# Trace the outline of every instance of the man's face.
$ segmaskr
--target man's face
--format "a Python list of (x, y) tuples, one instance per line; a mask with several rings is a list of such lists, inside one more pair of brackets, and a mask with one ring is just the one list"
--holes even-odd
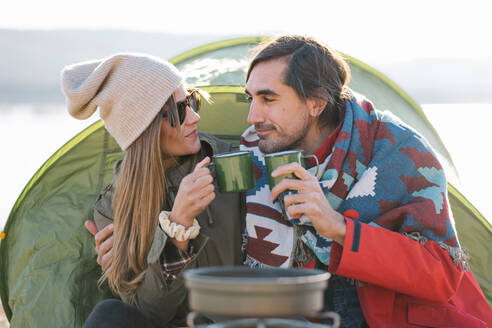
[(279, 58), (256, 64), (252, 71), (246, 84), (246, 92), (250, 99), (251, 103), (248, 118), (248, 123), (255, 126), (258, 135), (260, 139), (259, 146), (260, 150), (264, 153), (269, 153), (281, 151), (289, 149), (302, 149), (306, 141), (305, 138), (313, 124), (313, 119), (309, 114), (308, 102), (304, 102), (297, 94), (294, 89), (283, 83), (284, 70), (288, 67), (285, 58)]

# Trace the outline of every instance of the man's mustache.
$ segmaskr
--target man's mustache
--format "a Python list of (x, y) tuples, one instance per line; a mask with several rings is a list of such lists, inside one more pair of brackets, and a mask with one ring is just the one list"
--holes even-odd
[(263, 123), (259, 123), (254, 125), (256, 130), (260, 130), (275, 129), (275, 126), (273, 124)]

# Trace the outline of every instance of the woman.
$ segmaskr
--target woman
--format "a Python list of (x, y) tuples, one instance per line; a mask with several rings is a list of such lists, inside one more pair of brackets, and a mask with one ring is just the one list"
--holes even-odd
[[(118, 54), (101, 60), (76, 64), (65, 68), (62, 74), (63, 90), (66, 96), (69, 113), (76, 118), (85, 119), (92, 115), (97, 108), (106, 128), (125, 152), (123, 158), (116, 164), (114, 181), (98, 198), (94, 206), (94, 218), (99, 229), (114, 220), (114, 226), (110, 224), (96, 235), (98, 262), (104, 270), (100, 283), (107, 281), (113, 293), (123, 300), (105, 300), (96, 306), (86, 323), (85, 327), (95, 327), (104, 323), (106, 327), (162, 327), (184, 325), (187, 312), (186, 291), (181, 273), (184, 268), (217, 265), (238, 265), (242, 263), (240, 241), (244, 214), (240, 213), (241, 195), (215, 192), (210, 171), (205, 167), (213, 154), (232, 150), (232, 146), (206, 134), (198, 133), (200, 94), (198, 90), (186, 90), (181, 76), (175, 67), (169, 63), (148, 55)], [(92, 233), (96, 232), (91, 223), (85, 224)], [(182, 235), (169, 227), (181, 227)]]

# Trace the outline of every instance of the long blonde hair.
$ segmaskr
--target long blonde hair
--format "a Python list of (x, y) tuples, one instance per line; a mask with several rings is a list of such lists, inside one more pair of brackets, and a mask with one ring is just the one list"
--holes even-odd
[[(158, 215), (164, 204), (167, 192), (163, 154), (160, 142), (162, 115), (158, 114), (147, 129), (141, 135), (126, 151), (115, 179), (115, 191), (112, 202), (114, 217), (113, 245), (112, 256), (99, 281), (101, 285), (106, 279), (112, 291), (121, 296), (132, 296), (143, 278), (147, 265), (147, 257), (155, 232), (158, 222)], [(178, 121), (176, 127), (180, 129), (175, 100), (171, 95), (166, 104), (168, 112), (168, 120)]]

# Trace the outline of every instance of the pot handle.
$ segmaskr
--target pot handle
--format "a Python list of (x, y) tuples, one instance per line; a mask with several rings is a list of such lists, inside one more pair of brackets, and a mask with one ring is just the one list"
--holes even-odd
[(318, 312), (305, 316), (309, 318), (324, 319), (331, 319), (333, 322), (331, 326), (329, 327), (335, 328), (339, 328), (341, 320), (339, 314), (335, 312), (331, 311), (328, 311), (324, 312)]
[[(195, 324), (195, 319), (200, 318), (204, 318), (210, 320), (210, 318), (203, 314), (196, 312), (189, 312), (186, 318), (186, 323), (187, 327), (194, 328), (196, 328), (197, 327)], [(202, 323), (201, 325), (200, 323), (198, 327), (199, 327), (203, 327)], [(184, 328), (183, 326), (182, 328)], [(208, 324), (207, 325), (208, 327)]]
[(187, 316), (186, 321), (187, 327), (194, 328), (195, 326), (194, 321), (198, 314), (194, 312), (189, 312)]

